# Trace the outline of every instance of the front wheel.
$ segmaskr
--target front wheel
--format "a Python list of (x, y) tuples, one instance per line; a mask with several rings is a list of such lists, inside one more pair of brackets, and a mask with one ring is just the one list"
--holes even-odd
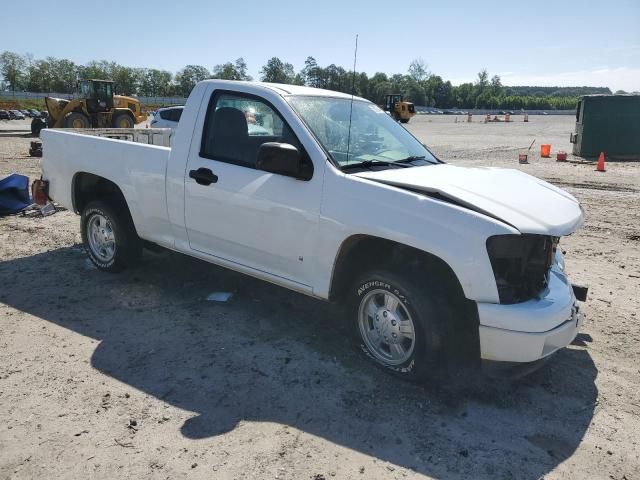
[(102, 201), (95, 201), (89, 203), (82, 212), (81, 221), (81, 233), (84, 246), (87, 253), (92, 262), (101, 270), (109, 272), (117, 272), (136, 263), (142, 252), (142, 242), (137, 234), (132, 220), (126, 207), (118, 205), (118, 202), (109, 203)]
[(369, 360), (402, 378), (415, 382), (422, 382), (441, 373), (443, 364), (441, 353), (442, 336), (440, 330), (444, 315), (428, 288), (417, 278), (405, 278), (386, 271), (373, 271), (361, 277), (351, 288), (349, 313), (351, 317), (356, 346)]

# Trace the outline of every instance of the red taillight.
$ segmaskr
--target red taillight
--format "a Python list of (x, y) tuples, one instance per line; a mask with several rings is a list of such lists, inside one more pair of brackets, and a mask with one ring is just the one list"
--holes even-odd
[(49, 182), (44, 180), (35, 180), (32, 184), (32, 196), (33, 202), (39, 205), (47, 205), (49, 197), (48, 196)]

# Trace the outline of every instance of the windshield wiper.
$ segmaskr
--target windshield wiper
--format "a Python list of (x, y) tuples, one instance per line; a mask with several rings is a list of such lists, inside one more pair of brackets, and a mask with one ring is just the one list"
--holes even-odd
[(415, 155), (413, 156), (409, 156), (400, 160), (398, 160), (394, 163), (409, 163), (413, 161), (420, 160), (426, 160), (426, 156), (422, 155)]
[(403, 162), (407, 159), (405, 159), (398, 161), (392, 161), (370, 160), (363, 161), (361, 162), (351, 163), (341, 166), (342, 170), (348, 169), (363, 168), (368, 168), (376, 166), (397, 166), (403, 168), (409, 168), (412, 166), (405, 163), (398, 163)]

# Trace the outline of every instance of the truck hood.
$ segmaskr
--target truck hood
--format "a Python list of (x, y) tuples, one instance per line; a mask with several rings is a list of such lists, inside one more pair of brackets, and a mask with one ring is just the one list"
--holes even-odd
[(460, 167), (444, 164), (354, 173), (359, 177), (424, 194), (459, 205), (497, 219), (514, 227), (522, 233), (562, 236), (570, 234), (579, 228), (584, 220), (583, 211), (578, 201), (570, 194), (542, 180), (517, 170), (487, 167), (483, 168)]

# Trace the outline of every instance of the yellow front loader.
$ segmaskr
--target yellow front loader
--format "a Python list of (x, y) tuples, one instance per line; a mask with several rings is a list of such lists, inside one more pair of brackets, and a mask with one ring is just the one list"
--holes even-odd
[(410, 102), (404, 101), (403, 96), (399, 94), (388, 94), (385, 98), (384, 110), (390, 114), (396, 121), (400, 121), (402, 123), (408, 123), (411, 118), (416, 114), (414, 104)]
[(41, 129), (46, 127), (53, 128), (133, 128), (135, 124), (145, 121), (147, 116), (138, 100), (132, 97), (113, 95), (113, 82), (101, 80), (84, 80), (79, 82), (80, 98), (70, 100), (50, 97), (45, 98), (48, 115), (46, 122), (36, 118), (32, 121), (31, 130), (34, 135), (38, 135)]

